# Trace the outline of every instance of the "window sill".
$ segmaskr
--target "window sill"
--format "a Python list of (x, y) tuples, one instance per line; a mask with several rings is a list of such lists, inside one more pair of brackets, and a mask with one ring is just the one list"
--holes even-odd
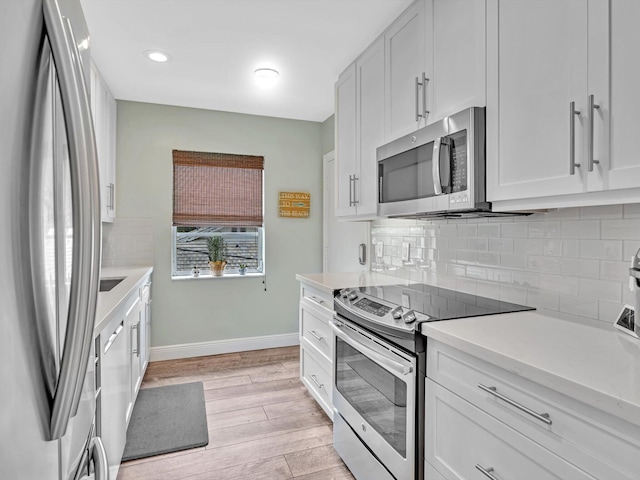
[(197, 278), (191, 275), (172, 275), (171, 279), (176, 281), (193, 280), (210, 280), (226, 279), (248, 278), (263, 277), (266, 275), (263, 273), (247, 273), (243, 275), (236, 273), (226, 273), (221, 276), (214, 276), (210, 274), (205, 274), (201, 273)]

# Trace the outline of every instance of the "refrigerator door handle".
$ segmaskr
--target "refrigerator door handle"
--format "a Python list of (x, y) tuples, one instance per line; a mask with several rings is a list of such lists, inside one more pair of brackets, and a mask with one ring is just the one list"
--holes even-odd
[(62, 15), (57, 0), (43, 0), (43, 11), (45, 24), (57, 72), (68, 142), (73, 216), (73, 231), (72, 274), (69, 299), (69, 307), (64, 345), (60, 365), (60, 372), (51, 408), (50, 439), (58, 439), (65, 434), (70, 418), (76, 413), (84, 383), (93, 334), (98, 291), (101, 231), (97, 154), (88, 94), (82, 68), (82, 62), (69, 20)]
[(109, 468), (108, 461), (105, 449), (100, 437), (94, 437), (91, 442), (91, 453), (94, 464), (95, 480), (109, 480)]

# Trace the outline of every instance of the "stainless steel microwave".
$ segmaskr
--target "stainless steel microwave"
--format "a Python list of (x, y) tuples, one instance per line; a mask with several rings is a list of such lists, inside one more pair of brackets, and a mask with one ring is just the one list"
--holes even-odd
[(486, 200), (485, 155), (485, 107), (471, 107), (396, 140), (377, 149), (378, 171), (378, 216), (386, 217), (420, 218), (494, 216), (502, 214), (491, 212), (491, 205)]

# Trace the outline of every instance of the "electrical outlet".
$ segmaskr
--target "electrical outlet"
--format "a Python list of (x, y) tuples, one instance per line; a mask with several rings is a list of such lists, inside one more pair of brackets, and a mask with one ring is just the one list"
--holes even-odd
[(378, 257), (382, 257), (383, 255), (383, 250), (384, 244), (382, 243), (376, 243), (376, 249), (375, 247), (376, 256)]
[(406, 242), (403, 242), (402, 245), (402, 260), (407, 261), (409, 261), (410, 257), (410, 244)]

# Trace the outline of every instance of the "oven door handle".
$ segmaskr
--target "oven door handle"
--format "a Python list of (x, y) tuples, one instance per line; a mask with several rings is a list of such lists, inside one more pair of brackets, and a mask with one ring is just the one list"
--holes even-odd
[(345, 331), (340, 328), (342, 325), (333, 320), (330, 325), (336, 336), (364, 354), (376, 362), (386, 367), (399, 375), (408, 375), (413, 371), (413, 367), (409, 365), (404, 365), (368, 347), (354, 339)]

